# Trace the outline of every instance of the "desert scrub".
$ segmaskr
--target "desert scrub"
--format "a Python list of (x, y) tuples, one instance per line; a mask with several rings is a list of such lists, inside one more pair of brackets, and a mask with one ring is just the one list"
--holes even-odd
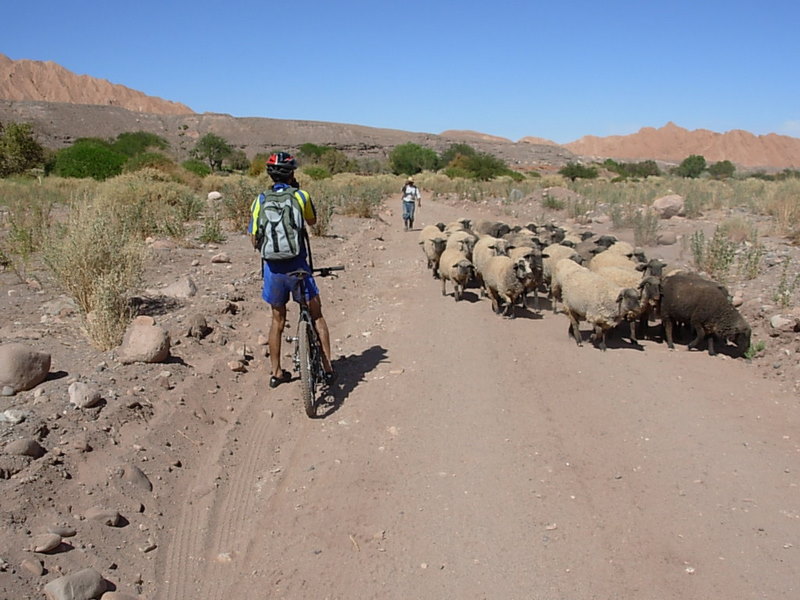
[(211, 213), (203, 221), (203, 228), (199, 236), (199, 241), (203, 243), (222, 243), (226, 239), (219, 219), (215, 212)]
[(229, 222), (231, 230), (242, 232), (246, 231), (250, 220), (252, 203), (260, 193), (267, 189), (269, 185), (265, 178), (255, 178), (247, 176), (232, 176), (224, 178), (218, 190), (222, 195), (222, 203), (223, 211), (221, 216)]
[(757, 356), (761, 352), (766, 348), (766, 344), (763, 340), (759, 340), (754, 343), (752, 343), (744, 355), (744, 358), (751, 360)]
[(703, 231), (699, 230), (692, 234), (690, 242), (694, 263), (698, 270), (705, 271), (718, 281), (725, 283), (727, 280), (736, 255), (736, 244), (730, 241), (722, 228), (717, 226), (711, 240), (707, 240)]
[(564, 209), (566, 207), (566, 203), (562, 200), (548, 192), (544, 192), (541, 202), (543, 208), (559, 211)]
[(634, 243), (638, 246), (647, 246), (654, 245), (657, 239), (659, 227), (659, 216), (655, 211), (648, 209), (642, 209), (634, 213), (632, 220), (632, 226), (634, 234)]
[(790, 273), (792, 262), (787, 256), (784, 261), (780, 279), (773, 295), (773, 301), (777, 302), (781, 307), (785, 308), (791, 305), (794, 294), (800, 280), (800, 273)]
[(102, 350), (107, 350), (119, 344), (126, 328), (133, 315), (130, 306), (130, 297), (140, 283), (147, 251), (139, 238), (139, 232), (128, 225), (125, 211), (114, 210), (121, 207), (94, 201), (88, 201), (73, 206), (66, 224), (57, 224), (58, 234), (52, 235), (44, 249), (44, 260), (52, 271), (58, 284), (76, 301), (84, 321), (85, 330), (91, 342)]
[(126, 223), (126, 229), (142, 239), (154, 235), (165, 235), (178, 238), (185, 235), (184, 216), (189, 216), (197, 205), (194, 192), (186, 185), (173, 181), (169, 175), (154, 169), (144, 169), (134, 173), (124, 174), (108, 180), (98, 186), (94, 201), (101, 213), (108, 211), (120, 215), (120, 220)]
[(777, 182), (771, 182), (765, 188), (765, 193), (763, 199), (758, 205), (762, 212), (775, 218), (777, 226), (781, 232), (795, 235), (800, 229), (800, 179), (792, 178)]

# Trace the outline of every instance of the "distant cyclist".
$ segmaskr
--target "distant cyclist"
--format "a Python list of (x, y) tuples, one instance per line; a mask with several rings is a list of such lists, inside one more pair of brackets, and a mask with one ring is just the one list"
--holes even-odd
[(419, 190), (415, 185), (412, 177), (408, 177), (407, 181), (404, 185), (402, 189), (403, 219), (405, 232), (413, 228), (415, 210), (415, 206), (421, 206), (421, 195)]
[[(271, 323), (269, 333), (269, 345), (271, 368), (270, 388), (274, 388), (291, 379), (291, 373), (281, 368), (281, 348), (282, 336), (286, 321), (286, 305), (295, 287), (295, 278), (286, 274), (298, 270), (311, 271), (308, 259), (307, 236), (305, 224), (312, 225), (316, 222), (316, 212), (309, 193), (298, 188), (294, 173), (297, 166), (295, 158), (285, 151), (269, 155), (265, 169), (273, 182), (272, 188), (257, 197), (251, 207), (252, 215), (249, 230), (253, 246), (261, 251), (263, 280), (262, 298), (271, 306)], [(313, 277), (306, 279), (306, 299), (322, 344), (323, 354), (322, 358), (326, 384), (332, 383), (335, 377), (330, 360), (330, 340), (328, 327), (322, 313), (320, 294)], [(265, 247), (277, 237), (276, 230), (285, 238), (294, 238), (296, 247), (289, 258), (262, 258), (271, 255)], [(281, 196), (286, 198), (285, 203), (289, 205), (289, 215), (281, 220), (280, 215), (271, 233), (264, 234), (259, 228), (264, 229), (267, 216)], [(299, 215), (295, 222), (291, 215), (292, 209)], [(284, 223), (291, 223), (291, 228)]]

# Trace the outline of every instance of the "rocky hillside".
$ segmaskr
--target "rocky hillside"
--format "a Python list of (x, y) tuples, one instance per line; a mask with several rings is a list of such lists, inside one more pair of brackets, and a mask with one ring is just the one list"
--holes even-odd
[(692, 154), (703, 155), (709, 163), (728, 159), (735, 164), (746, 167), (800, 168), (800, 138), (772, 134), (757, 136), (743, 130), (733, 130), (722, 134), (703, 129), (689, 131), (671, 122), (660, 128), (646, 127), (631, 135), (602, 137), (586, 136), (564, 146), (578, 155), (590, 157), (611, 157), (628, 160), (655, 159), (678, 162)]
[(702, 154), (710, 163), (728, 159), (741, 168), (779, 169), (800, 167), (800, 139), (773, 134), (758, 136), (740, 130), (718, 133), (703, 129), (690, 131), (670, 123), (658, 129), (647, 127), (632, 135), (603, 137), (587, 136), (562, 146), (543, 138), (527, 136), (515, 142), (506, 138), (469, 130), (449, 130), (438, 134), (414, 132), (314, 121), (296, 121), (262, 118), (240, 118), (214, 113), (197, 114), (183, 104), (149, 96), (129, 88), (85, 75), (77, 75), (52, 62), (12, 60), (0, 53), (0, 121), (31, 122), (44, 145), (57, 149), (68, 145), (78, 137), (114, 137), (122, 132), (143, 130), (166, 137), (180, 158), (185, 157), (200, 137), (210, 132), (221, 136), (250, 156), (279, 147), (294, 149), (307, 142), (334, 146), (353, 156), (383, 158), (398, 144), (413, 142), (441, 151), (454, 143), (468, 143), (480, 151), (492, 153), (518, 169), (556, 170), (565, 164), (583, 157), (588, 160), (610, 158), (633, 161), (650, 159), (676, 164), (691, 154)]
[(11, 100), (25, 100), (110, 106), (120, 107), (136, 112), (160, 114), (182, 114), (193, 113), (192, 109), (183, 104), (150, 96), (130, 88), (86, 75), (78, 75), (54, 63), (29, 60), (13, 60), (0, 53), (0, 98)]

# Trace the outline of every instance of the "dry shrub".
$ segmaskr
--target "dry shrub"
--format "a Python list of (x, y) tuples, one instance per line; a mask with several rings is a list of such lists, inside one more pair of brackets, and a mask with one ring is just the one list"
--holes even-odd
[(174, 237), (181, 237), (185, 234), (184, 223), (197, 217), (202, 209), (203, 203), (188, 186), (173, 181), (168, 174), (158, 170), (149, 168), (132, 173), (121, 175), (103, 182), (98, 188), (95, 201), (100, 211), (111, 211), (119, 215), (121, 219), (134, 234), (143, 239), (152, 235), (168, 235)]
[(131, 228), (126, 216), (126, 211), (105, 202), (86, 201), (72, 206), (67, 224), (56, 226), (62, 231), (51, 237), (44, 251), (45, 262), (51, 269), (61, 287), (74, 298), (84, 318), (87, 335), (92, 343), (102, 350), (107, 350), (119, 344), (132, 315), (129, 299), (134, 289), (140, 284), (146, 253), (137, 231)]
[(765, 189), (765, 197), (761, 205), (763, 211), (774, 217), (781, 232), (792, 235), (797, 233), (800, 229), (800, 179), (788, 179), (780, 182), (771, 182)]

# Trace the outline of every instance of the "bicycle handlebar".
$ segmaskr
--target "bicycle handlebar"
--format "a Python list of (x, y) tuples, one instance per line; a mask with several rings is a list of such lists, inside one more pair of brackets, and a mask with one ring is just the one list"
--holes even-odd
[(313, 268), (311, 273), (305, 270), (301, 270), (295, 271), (288, 273), (288, 275), (300, 277), (308, 276), (313, 273), (317, 273), (322, 277), (329, 276), (335, 271), (341, 271), (345, 270), (345, 267), (341, 265), (337, 266), (323, 267), (318, 267)]
[(329, 276), (335, 271), (342, 271), (346, 268), (342, 265), (338, 265), (340, 266), (335, 266), (314, 268), (311, 270), (315, 273), (319, 273), (321, 277)]

